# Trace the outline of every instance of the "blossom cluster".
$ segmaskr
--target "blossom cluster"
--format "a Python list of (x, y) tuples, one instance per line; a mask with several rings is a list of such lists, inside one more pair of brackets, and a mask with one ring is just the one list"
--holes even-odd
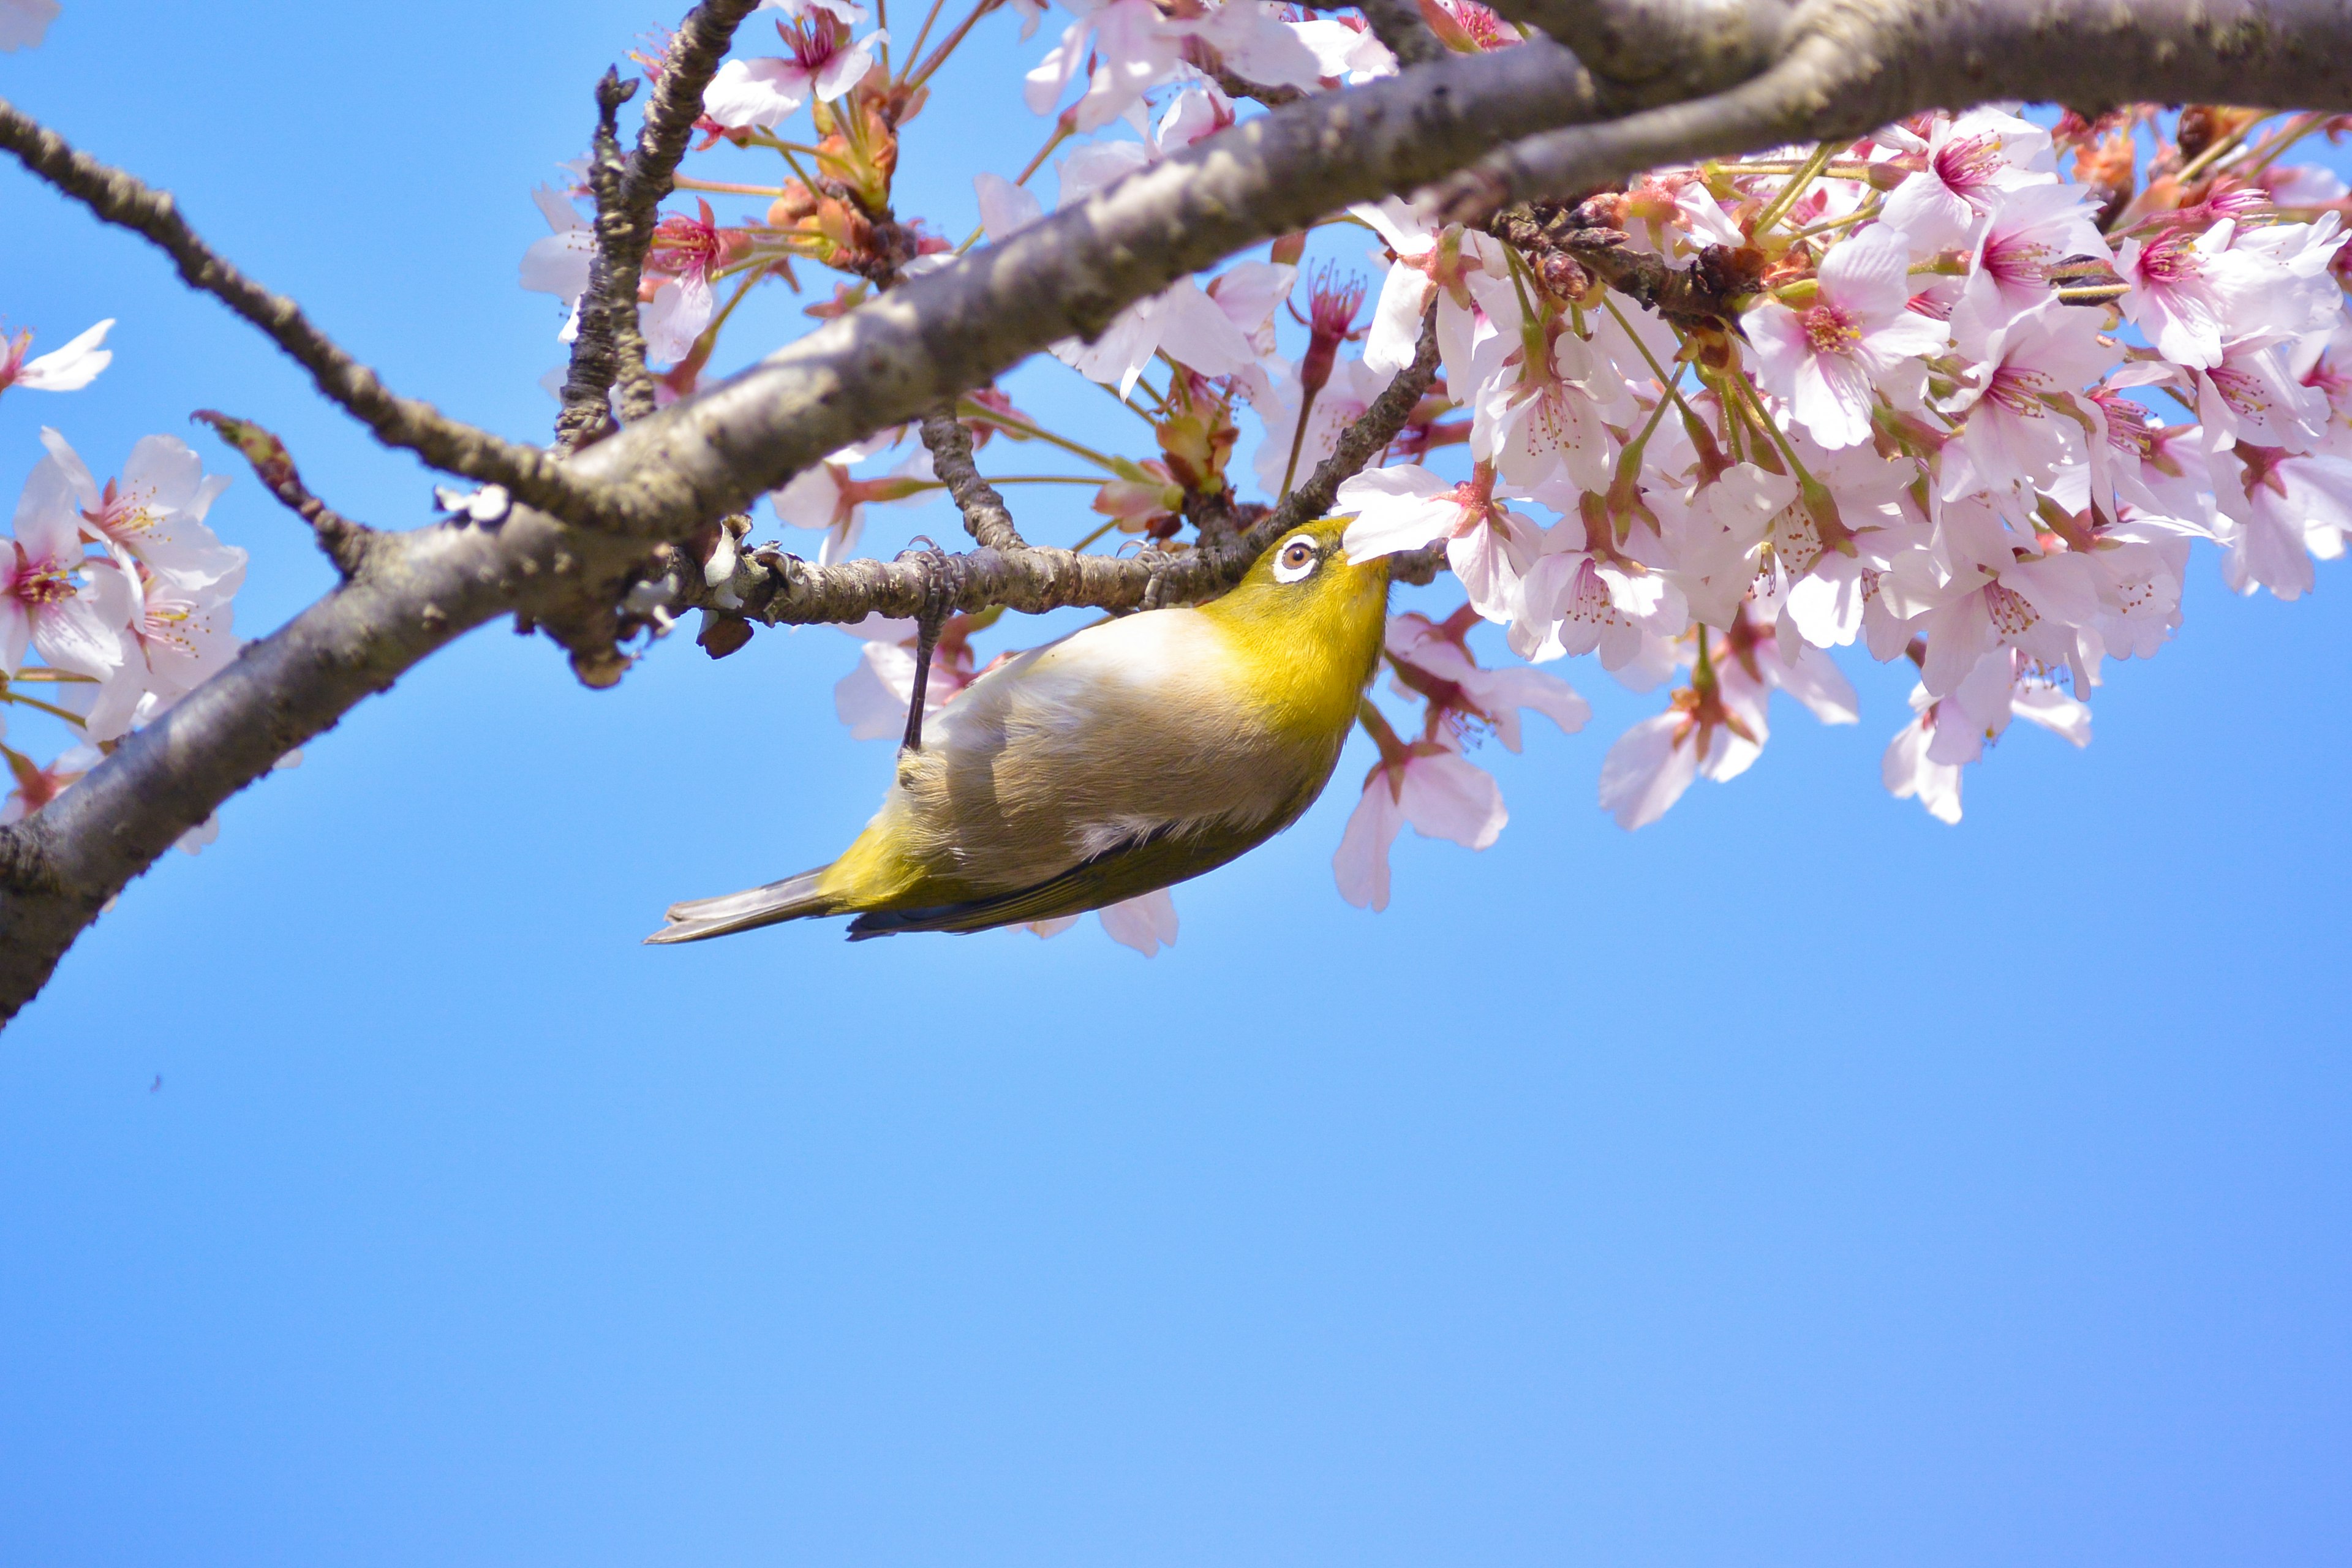
[[(2105, 661), (2152, 656), (2177, 629), (2192, 544), (2212, 544), (2231, 588), (2299, 597), (2352, 529), (2352, 354), (2342, 181), (2289, 154), (2345, 120), (2136, 105), (2091, 121), (1991, 109), (1925, 115), (1854, 141), (1660, 170), (1573, 202), (1515, 207), (1481, 225), (1435, 224), (1402, 199), (1360, 207), (1127, 308), (1097, 337), (1052, 351), (1150, 424), (1152, 447), (1047, 426), (990, 387), (960, 406), (978, 443), (997, 436), (1083, 468), (993, 481), (1086, 486), (1098, 523), (1078, 543), (1182, 551), (1204, 512), (1244, 517), (1286, 493), (1407, 363), (1432, 312), (1443, 374), (1398, 440), (1339, 491), (1353, 555), (1439, 549), (1465, 601), (1447, 616), (1402, 610), (1388, 631), (1386, 701), (1364, 719), (1378, 753), (1334, 861), (1343, 897), (1379, 909), (1389, 898), (1388, 847), (1402, 826), (1483, 848), (1507, 821), (1499, 784), (1467, 754), (1485, 735), (1517, 752), (1523, 710), (1576, 731), (1590, 709), (1543, 665), (1580, 657), (1664, 706), (1614, 741), (1601, 766), (1600, 804), (1628, 829), (1657, 820), (1698, 776), (1725, 781), (1759, 760), (1776, 689), (1828, 723), (1856, 723), (1861, 705), (1837, 649), (1908, 665), (1913, 715), (1884, 752), (1885, 785), (1948, 823), (1959, 819), (1962, 773), (2019, 717), (2083, 745)], [(767, 0), (782, 54), (749, 27), (705, 99), (704, 149), (729, 178), (680, 177), (696, 210), (664, 217), (644, 275), (648, 341), (665, 397), (691, 390), (743, 292), (809, 263), (842, 273), (821, 320), (950, 258), (950, 243), (890, 205), (900, 141), (942, 61), (1000, 2), (982, 0), (926, 55), (940, 4), (894, 65), (888, 33), (849, 0)], [(1257, 112), (1247, 98), (1328, 91), (1397, 69), (1362, 21), (1245, 0), (1065, 0), (1073, 16), (1018, 88), (1047, 139), (1018, 174), (974, 173), (980, 239), (999, 240), (1045, 216), (1031, 180), (1057, 153), (1058, 205), (1068, 206)], [(772, 499), (780, 521), (824, 533), (823, 560), (855, 550), (869, 508), (939, 490), (919, 442), (883, 474), (856, 473), (905, 437), (890, 430), (802, 474)], [(854, 735), (897, 735), (913, 684), (912, 627), (874, 624), (836, 700)], [(553, 233), (525, 258), (524, 283), (578, 301), (589, 243), (578, 192), (541, 194)], [(1522, 35), (1470, 0), (1424, 0), (1423, 16), (1456, 51), (1516, 47)], [(927, 700), (944, 705), (972, 678), (975, 622), (950, 628)], [(1174, 909), (1160, 895), (1105, 922), (1143, 950), (1174, 938)], [(1485, 623), (1521, 663), (1481, 664), (1471, 634)], [(734, 224), (715, 216), (710, 195), (767, 202)], [(1350, 245), (1377, 269), (1377, 282), (1345, 270)], [(1017, 0), (1024, 38), (1043, 8)], [(741, 154), (773, 171), (746, 184)]]
[[(46, 805), (84, 775), (129, 731), (151, 721), (235, 656), (232, 600), (245, 575), (247, 552), (221, 542), (205, 519), (228, 479), (205, 473), (197, 454), (174, 437), (151, 435), (135, 444), (120, 474), (101, 484), (61, 433), (45, 426), (39, 435), (45, 449), (18, 496), (11, 540), (0, 548), (0, 705), (63, 724), (69, 742), (47, 764), (0, 740), (14, 786), (0, 807), (0, 822), (15, 822)], [(66, 392), (88, 385), (112, 358), (100, 345), (114, 322), (107, 320), (53, 353), (29, 359), (30, 331), (0, 343), (0, 387)], [(209, 819), (180, 841), (192, 853), (217, 833)]]

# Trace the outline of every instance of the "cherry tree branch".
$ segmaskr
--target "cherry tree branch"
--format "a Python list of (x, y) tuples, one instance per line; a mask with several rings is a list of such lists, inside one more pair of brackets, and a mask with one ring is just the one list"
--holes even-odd
[(568, 452), (604, 437), (614, 426), (608, 399), (617, 380), (622, 386), (625, 415), (635, 419), (653, 411), (653, 390), (644, 368), (644, 347), (638, 323), (638, 287), (661, 201), (667, 196), (701, 112), (703, 96), (742, 22), (756, 7), (759, 0), (705, 0), (680, 24), (656, 71), (636, 147), (625, 162), (617, 152), (616, 114), (635, 89), (610, 70), (597, 86), (598, 132), (592, 146), (590, 181), (597, 203), (596, 242), (557, 423), (560, 447)]
[(1032, 614), (1074, 605), (1119, 611), (1209, 599), (1230, 589), (1261, 553), (1288, 531), (1328, 511), (1340, 483), (1362, 470), (1394, 440), (1434, 378), (1438, 358), (1433, 310), (1424, 321), (1414, 361), (1343, 431), (1332, 453), (1284, 501), (1236, 537), (1187, 552), (1108, 557), (1019, 543), (992, 543), (982, 534), (982, 549), (941, 563), (915, 554), (892, 562), (862, 560), (816, 567), (770, 546), (740, 557), (729, 587), (743, 616), (770, 625), (854, 622), (872, 614), (911, 617), (933, 599), (935, 577), (944, 570), (952, 590), (946, 608), (967, 613), (998, 605)]
[(509, 491), (552, 513), (583, 522), (597, 517), (603, 500), (548, 455), (445, 416), (427, 403), (394, 395), (378, 376), (322, 333), (293, 301), (267, 289), (215, 253), (180, 215), (174, 198), (71, 147), (65, 140), (0, 99), (0, 143), (42, 180), (82, 204), (102, 221), (135, 231), (166, 252), (188, 286), (214, 296), (261, 331), (310, 373), (320, 393), (369, 427), (383, 444), (414, 452), (435, 468), (506, 488)]
[[(1602, 68), (1632, 71), (1646, 61), (1666, 61), (1633, 92), (1643, 102), (1694, 86), (1709, 92), (1592, 125), (1565, 125), (1506, 147), (1444, 182), (1425, 201), (1431, 211), (1471, 222), (1516, 199), (1571, 195), (1653, 164), (1749, 152), (1783, 142), (1847, 138), (1927, 108), (1958, 109), (1994, 99), (2055, 100), (2095, 110), (2126, 101), (2224, 101), (2257, 107), (2352, 110), (2352, 0), (2137, 0), (2126, 6), (2084, 0), (1812, 0), (1793, 7), (1761, 0), (1508, 0), (1504, 11), (1583, 43)], [(1604, 79), (1597, 89), (1613, 108), (1626, 90)]]
[[(299, 316), (210, 255), (159, 194), (87, 159), (1, 105), (0, 139), (39, 174), (170, 251), (192, 282), (224, 298), (306, 364), (325, 392), (386, 438), (447, 469), (506, 486), (520, 502), (492, 523), (457, 521), (374, 537), (349, 580), (174, 705), (30, 820), (0, 830), (0, 1012), (14, 1013), (107, 901), (177, 838), (280, 758), (466, 629), (509, 612), (546, 624), (606, 626), (632, 583), (680, 571), (684, 542), (833, 450), (925, 413), (1060, 338), (1097, 334), (1129, 304), (1248, 245), (1297, 229), (1349, 203), (1430, 184), (1483, 159), (1475, 178), (1440, 189), (1488, 203), (1625, 176), (1650, 163), (1863, 129), (1922, 110), (2015, 97), (2062, 97), (2074, 103), (2196, 100), (2326, 110), (2352, 107), (2352, 0), (1811, 0), (1740, 7), (1751, 42), (1714, 55), (1696, 17), (1730, 14), (1731, 0), (1548, 0), (1570, 37), (1578, 17), (1668, 29), (1685, 53), (1638, 77), (1598, 79), (1550, 42), (1433, 60), (1381, 83), (1310, 97), (1247, 121), (957, 263), (894, 289), (734, 377), (559, 461), (455, 424), (390, 394)], [(1225, 586), (1281, 529), (1329, 505), (1331, 489), (1402, 428), (1420, 389), (1391, 387), (1386, 433), (1366, 419), (1291, 500), (1236, 539), (1181, 555), (1124, 561), (1025, 547), (981, 549), (957, 560), (959, 607), (1134, 606), (1206, 596)], [(769, 591), (757, 617), (781, 622), (915, 614), (937, 586), (920, 561), (820, 566), (754, 552)], [(1650, 106), (1591, 124), (1629, 94)]]
[(264, 488), (312, 528), (315, 540), (346, 582), (362, 570), (377, 533), (373, 529), (346, 518), (325, 505), (303, 482), (289, 453), (277, 436), (260, 426), (211, 410), (198, 410), (191, 418), (207, 425), (247, 458)]
[(1000, 492), (979, 475), (974, 459), (971, 433), (948, 410), (927, 415), (920, 426), (920, 436), (931, 455), (935, 472), (946, 483), (971, 536), (982, 546), (1002, 552), (1026, 548)]

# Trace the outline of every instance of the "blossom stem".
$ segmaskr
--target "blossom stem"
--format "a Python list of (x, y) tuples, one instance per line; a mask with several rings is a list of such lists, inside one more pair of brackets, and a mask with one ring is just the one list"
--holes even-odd
[(1818, 224), (1791, 233), (1790, 237), (1792, 242), (1838, 231), (1878, 216), (1883, 203), (1874, 199), (1862, 208), (1844, 217)]
[(2246, 135), (2260, 121), (2256, 121), (2239, 127), (2216, 140), (2186, 163), (2174, 176), (2179, 184), (2184, 187), (2202, 174), (2215, 163), (2242, 144)]
[(1055, 131), (1024, 168), (1013, 183), (1017, 186), (1025, 185), (1027, 180), (1034, 174), (1053, 151), (1073, 133), (1070, 125), (1057, 123)]
[[(1156, 427), (1158, 421), (1151, 413), (1137, 406), (1126, 397), (1119, 395), (1117, 388), (1108, 384), (1091, 382), (1091, 378), (1087, 378), (1090, 384), (1096, 385), (1105, 394), (1111, 396), (1118, 405), (1135, 416)], [(1164, 410), (1164, 401), (1147, 382), (1139, 377), (1137, 386)]]
[(1622, 328), (1664, 390), (1664, 398), (1672, 400), (1684, 415), (1694, 421), (1698, 421), (1699, 416), (1682, 397), (1677, 388), (1682, 368), (1680, 363), (1670, 376), (1633, 328), (1631, 323), (1612, 298), (1604, 294), (1603, 304)]
[(1118, 526), (1118, 519), (1113, 518), (1091, 531), (1072, 547), (1073, 553), (1084, 552)]
[(794, 142), (754, 127), (748, 130), (748, 140), (754, 144), (765, 146), (787, 153), (798, 153), (820, 157), (824, 155), (821, 148), (807, 144)]
[(772, 199), (782, 196), (786, 193), (780, 187), (765, 186), (701, 180), (681, 175), (672, 177), (676, 189), (704, 193), (767, 197)]
[(1017, 437), (1040, 439), (1082, 458), (1115, 473), (1120, 469), (1120, 462), (1092, 448), (1052, 433), (1016, 416), (989, 408), (964, 399), (959, 411), (961, 416), (976, 418), (997, 426)]
[(2330, 117), (2323, 114), (2308, 113), (2293, 119), (2263, 146), (2258, 149), (2252, 162), (2242, 169), (2232, 172), (2250, 181), (2269, 167), (2294, 143), (2326, 123)]
[(908, 50), (908, 58), (914, 59), (920, 58), (923, 46), (943, 8), (944, 0), (933, 0), (925, 18)]
[(766, 268), (755, 268), (747, 271), (735, 291), (720, 308), (698, 337), (698, 342), (706, 341), (714, 347), (719, 333), (754, 284), (766, 275)]
[[(1703, 166), (1709, 173), (1729, 177), (1795, 174), (1803, 167), (1802, 162), (1787, 160), (1768, 160), (1758, 162), (1710, 162)], [(1879, 166), (1866, 162), (1855, 161), (1840, 162), (1832, 160), (1815, 171), (1815, 177), (1844, 179), (1871, 182)]]
[(937, 47), (929, 58), (911, 74), (903, 85), (911, 89), (924, 84), (940, 68), (982, 17), (997, 8), (1003, 0), (979, 0), (971, 13)]
[(25, 706), (62, 720), (79, 728), (84, 726), (84, 719), (62, 708), (0, 687), (0, 701)]
[(1751, 242), (1759, 239), (1791, 209), (1805, 189), (1821, 172), (1831, 164), (1836, 150), (1835, 143), (1824, 142), (1799, 166), (1786, 185), (1772, 199), (1752, 225), (1749, 233)]
[(1297, 425), (1289, 451), (1277, 503), (1286, 500), (1291, 491), (1309, 416), (1320, 388), (1307, 388), (1303, 395)]
[(1746, 422), (1753, 424), (1789, 463), (1793, 473), (1809, 493), (1819, 487), (1797, 456), (1793, 447), (1762, 405), (1759, 396), (1744, 375), (1726, 375), (1721, 380), (1733, 385)]

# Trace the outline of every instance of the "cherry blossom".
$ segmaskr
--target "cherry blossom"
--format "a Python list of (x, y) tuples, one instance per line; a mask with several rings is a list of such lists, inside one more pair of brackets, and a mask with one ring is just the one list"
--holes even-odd
[(1918, 153), (1923, 166), (1889, 194), (1883, 210), (1884, 223), (1906, 235), (1914, 249), (1924, 251), (1969, 244), (1980, 225), (2009, 195), (2031, 184), (2054, 183), (2054, 174), (2037, 173), (2021, 164), (2046, 161), (2051, 139), (2041, 128), (1989, 107), (1969, 111), (1955, 121), (1937, 116), (1924, 144), (1897, 127), (1881, 134), (1909, 142)]
[(1759, 384), (1790, 405), (1796, 419), (1826, 448), (1855, 446), (1869, 436), (1874, 393), (1899, 374), (1917, 375), (1917, 356), (1940, 350), (1948, 335), (1943, 324), (1908, 310), (1907, 248), (1891, 229), (1872, 226), (1834, 246), (1820, 264), (1818, 293), (1801, 310), (1773, 300), (1748, 311), (1743, 322), (1755, 345)]
[(1444, 710), (1488, 726), (1503, 747), (1516, 753), (1521, 750), (1520, 710), (1540, 711), (1568, 734), (1580, 731), (1591, 716), (1590, 705), (1565, 681), (1526, 667), (1480, 668), (1464, 640), (1474, 611), (1467, 605), (1445, 621), (1433, 623), (1417, 611), (1390, 617), (1384, 649), (1398, 670), (1395, 683), (1399, 695), (1417, 696)]
[(778, 32), (790, 53), (788, 57), (730, 60), (723, 64), (704, 94), (704, 111), (715, 124), (732, 129), (773, 127), (814, 98), (825, 103), (839, 99), (873, 69), (876, 51), (888, 40), (887, 31), (880, 29), (852, 42), (850, 26), (866, 19), (866, 10), (845, 0), (787, 0), (772, 8), (784, 9), (793, 20), (776, 24)]
[(47, 27), (61, 12), (60, 0), (0, 0), (0, 53), (38, 47), (43, 40)]
[(847, 467), (871, 454), (863, 447), (846, 448), (798, 475), (770, 498), (778, 519), (793, 527), (826, 532), (818, 554), (821, 565), (845, 559), (862, 535), (867, 505), (904, 501), (935, 488), (928, 449), (919, 447), (888, 476), (866, 479), (852, 479)]
[(1444, 838), (1473, 849), (1485, 849), (1496, 841), (1508, 816), (1495, 779), (1460, 755), (1455, 742), (1441, 730), (1437, 737), (1402, 745), (1391, 735), (1380, 735), (1383, 755), (1366, 776), (1361, 798), (1348, 822), (1332, 864), (1340, 896), (1352, 905), (1378, 911), (1387, 908), (1391, 892), (1389, 851), (1402, 827), (1409, 823), (1421, 837)]
[(579, 303), (588, 286), (594, 243), (593, 226), (565, 195), (543, 185), (533, 189), (533, 200), (550, 226), (551, 234), (527, 247), (520, 266), (520, 285), (527, 290), (554, 294), (564, 302), (570, 314), (558, 340), (569, 343), (577, 336)]
[(34, 482), (62, 487), (65, 504), (79, 511), (84, 533), (195, 588), (226, 583), (224, 595), (234, 592), (243, 574), (247, 552), (222, 542), (205, 521), (214, 502), (231, 482), (228, 475), (205, 475), (197, 454), (176, 437), (149, 436), (135, 444), (120, 477), (100, 486), (74, 448), (52, 427), (39, 432), (49, 458), (36, 473)]
[(1093, 60), (1087, 89), (1071, 110), (1071, 124), (1084, 133), (1139, 111), (1144, 93), (1174, 76), (1182, 58), (1183, 31), (1170, 22), (1151, 0), (1064, 0), (1076, 17), (1055, 47), (1027, 77), (1024, 95), (1030, 110), (1042, 115), (1054, 112), (1071, 84)]
[(1351, 559), (1364, 560), (1445, 542), (1448, 563), (1482, 616), (1501, 625), (1511, 621), (1519, 575), (1534, 556), (1538, 531), (1531, 521), (1494, 500), (1492, 469), (1482, 463), (1470, 481), (1450, 484), (1416, 464), (1370, 470), (1342, 482), (1335, 497), (1335, 511), (1355, 516), (1342, 542)]
[(121, 638), (100, 613), (96, 592), (84, 567), (80, 517), (71, 507), (69, 491), (53, 457), (37, 466), (21, 495), (15, 516), (13, 542), (0, 548), (0, 672), (13, 678), (20, 669), (29, 644), (49, 665), (102, 679), (124, 660)]
[(2117, 273), (2131, 286), (2123, 303), (2124, 314), (2149, 338), (2164, 359), (2192, 371), (2220, 363), (2223, 342), (2261, 287), (2264, 271), (2249, 252), (2232, 252), (2229, 246), (2237, 226), (2227, 219), (2199, 234), (2177, 227), (2149, 241), (2126, 239), (2114, 259)]
[(58, 350), (30, 360), (26, 357), (35, 334), (26, 330), (12, 338), (0, 337), (0, 394), (14, 386), (44, 391), (72, 391), (86, 386), (111, 362), (112, 353), (100, 346), (115, 322), (110, 317), (95, 324)]
[[(1156, 956), (1160, 948), (1173, 946), (1178, 933), (1178, 918), (1170, 891), (1164, 889), (1104, 907), (1096, 913), (1104, 931), (1113, 941), (1134, 949), (1148, 958)], [(1027, 923), (1027, 928), (1043, 939), (1056, 936), (1076, 925), (1080, 916), (1067, 916)]]
[(671, 363), (685, 358), (714, 314), (713, 275), (743, 247), (743, 235), (718, 227), (708, 201), (698, 201), (697, 216), (669, 216), (657, 223), (645, 259), (646, 281), (652, 292), (642, 318), (648, 358)]

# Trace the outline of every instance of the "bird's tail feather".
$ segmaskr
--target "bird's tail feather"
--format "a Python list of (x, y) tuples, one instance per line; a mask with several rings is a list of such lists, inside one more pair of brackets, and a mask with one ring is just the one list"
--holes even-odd
[(830, 900), (817, 890), (826, 868), (819, 868), (767, 885), (723, 896), (679, 902), (667, 910), (667, 925), (644, 940), (650, 944), (666, 944), (704, 940), (793, 919), (835, 912)]

